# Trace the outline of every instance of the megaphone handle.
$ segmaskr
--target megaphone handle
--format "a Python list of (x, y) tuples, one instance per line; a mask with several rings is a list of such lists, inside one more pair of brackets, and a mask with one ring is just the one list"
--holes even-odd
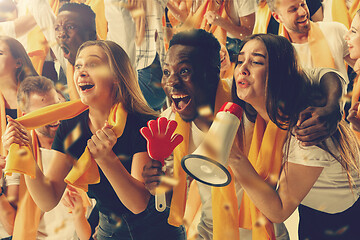
[(155, 206), (157, 211), (159, 212), (163, 212), (166, 208), (166, 198), (165, 193), (159, 193), (161, 194), (156, 194), (155, 197)]

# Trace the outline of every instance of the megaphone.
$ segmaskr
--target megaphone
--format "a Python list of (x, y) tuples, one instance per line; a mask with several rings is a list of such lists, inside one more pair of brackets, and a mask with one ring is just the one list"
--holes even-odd
[(235, 103), (227, 102), (221, 108), (217, 114), (209, 130), (200, 146), (191, 154), (187, 155), (182, 159), (181, 164), (185, 172), (194, 179), (205, 184), (219, 187), (228, 185), (231, 181), (231, 176), (227, 168), (227, 163), (234, 140), (239, 126), (243, 111), (241, 107)]

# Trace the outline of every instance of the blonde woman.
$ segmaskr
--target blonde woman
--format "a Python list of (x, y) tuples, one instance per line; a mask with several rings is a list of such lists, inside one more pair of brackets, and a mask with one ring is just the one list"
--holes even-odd
[[(140, 134), (139, 129), (146, 125), (147, 121), (155, 117), (154, 111), (149, 108), (140, 90), (135, 74), (128, 57), (122, 48), (112, 41), (87, 41), (79, 48), (75, 63), (74, 81), (82, 103), (90, 108), (74, 118), (61, 122), (53, 144), (54, 155), (53, 160), (47, 175), (45, 177), (37, 168), (36, 179), (25, 178), (28, 188), (35, 202), (41, 209), (48, 211), (57, 205), (66, 187), (64, 179), (70, 171), (73, 165), (73, 158), (78, 159), (87, 147), (98, 168), (100, 176), (100, 183), (88, 185), (88, 195), (96, 199), (100, 217), (97, 239), (183, 239), (183, 229), (173, 227), (167, 224), (167, 211), (160, 213), (155, 210), (154, 201), (149, 192), (145, 189), (141, 175), (143, 167), (150, 159), (146, 151), (146, 142)], [(107, 121), (111, 110), (116, 104), (121, 104), (126, 117), (119, 121), (126, 121), (122, 135), (118, 139), (112, 128)], [(78, 125), (81, 130), (81, 136), (70, 146), (66, 148), (64, 143), (67, 136)], [(5, 138), (11, 135), (10, 127), (12, 126), (19, 131), (24, 128), (15, 120), (11, 120)], [(28, 141), (27, 137), (18, 136), (18, 139), (24, 142)]]

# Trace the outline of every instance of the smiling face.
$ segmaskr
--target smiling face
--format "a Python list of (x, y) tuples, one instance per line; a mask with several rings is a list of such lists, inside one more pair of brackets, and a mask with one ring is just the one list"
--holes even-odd
[(113, 101), (112, 90), (114, 86), (114, 78), (109, 67), (108, 58), (103, 49), (99, 46), (95, 45), (90, 45), (92, 46), (87, 46), (81, 49), (75, 63), (74, 81), (81, 100), (85, 104), (90, 106), (93, 105), (97, 105), (102, 106), (112, 104)]
[[(59, 96), (55, 89), (52, 89), (46, 93), (35, 93), (35, 92), (30, 94), (28, 100), (29, 104), (27, 110), (27, 112), (31, 112), (49, 105), (55, 104), (60, 102)], [(50, 138), (54, 138), (55, 136), (56, 131), (60, 123), (60, 121), (56, 121), (56, 122), (50, 124), (36, 129), (38, 133), (39, 133), (46, 137)]]
[(242, 100), (250, 104), (255, 108), (258, 106), (265, 107), (265, 95), (266, 81), (268, 73), (268, 56), (266, 48), (263, 42), (259, 40), (254, 39), (246, 43), (241, 50), (238, 57), (238, 62), (234, 72), (234, 76), (236, 84), (236, 88), (237, 96)]
[(310, 13), (305, 0), (277, 0), (276, 10), (273, 14), (274, 18), (279, 22), (283, 24), (289, 32), (304, 34), (308, 33), (310, 29)]
[(58, 14), (55, 23), (55, 31), (57, 43), (59, 44), (64, 53), (64, 57), (74, 66), (77, 51), (81, 44), (91, 39), (91, 31), (88, 26), (84, 23), (80, 15), (74, 12), (70, 11), (63, 11)]
[(350, 57), (353, 59), (359, 59), (360, 57), (360, 18), (359, 14), (356, 14), (352, 22), (350, 29), (346, 34), (344, 37), (346, 41), (349, 48)]
[(199, 64), (197, 64), (192, 61), (195, 48), (190, 46), (180, 45), (173, 45), (169, 50), (165, 59), (163, 69), (162, 85), (167, 96), (172, 102), (172, 108), (174, 112), (178, 112), (181, 118), (186, 121), (193, 121), (198, 115), (198, 109), (200, 106), (208, 104), (204, 92), (204, 88), (197, 87), (194, 81), (196, 77), (202, 76), (199, 73)]

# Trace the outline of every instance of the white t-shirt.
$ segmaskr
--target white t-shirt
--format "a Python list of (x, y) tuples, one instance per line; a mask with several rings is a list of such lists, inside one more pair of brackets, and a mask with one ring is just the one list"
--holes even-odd
[[(198, 225), (198, 229), (199, 235), (197, 236), (197, 240), (205, 239), (207, 240), (212, 239), (213, 224), (212, 221), (212, 209), (211, 188), (210, 186), (197, 182), (202, 205), (200, 222)], [(201, 144), (206, 134), (199, 129), (192, 121), (190, 126), (189, 143), (189, 154), (195, 151), (197, 147)], [(273, 224), (276, 231), (277, 240), (288, 240), (289, 238), (285, 226), (282, 224)], [(239, 235), (242, 240), (252, 240), (251, 230), (239, 229)], [(236, 193), (238, 201), (238, 207), (240, 208), (241, 201), (243, 192), (241, 185), (235, 183)], [(168, 108), (160, 115), (168, 119), (175, 120), (175, 114), (173, 113), (171, 108)], [(166, 160), (166, 164), (167, 168), (172, 167), (173, 158), (171, 157)], [(234, 159), (229, 159), (229, 162), (236, 160)], [(252, 134), (252, 131), (248, 132)]]
[[(344, 62), (344, 58), (349, 54), (348, 47), (344, 39), (344, 36), (347, 31), (346, 27), (342, 24), (335, 22), (317, 22), (318, 25), (326, 38), (329, 47), (335, 62), (335, 69), (341, 72), (348, 85), (349, 81), (347, 74), (347, 70)], [(309, 44), (307, 43), (302, 44), (292, 43), (298, 54), (301, 65), (305, 68), (313, 68), (313, 66)]]
[[(320, 211), (333, 214), (336, 213), (343, 212), (354, 204), (358, 198), (360, 193), (360, 178), (355, 173), (352, 175), (355, 182), (352, 192), (349, 186), (347, 176), (345, 171), (339, 162), (327, 152), (316, 146), (303, 147), (293, 136), (290, 140), (288, 162), (309, 166), (318, 167), (324, 167), (319, 177), (309, 192), (301, 203), (304, 205)], [(330, 149), (334, 154), (338, 155), (334, 145), (329, 137), (326, 141)]]

